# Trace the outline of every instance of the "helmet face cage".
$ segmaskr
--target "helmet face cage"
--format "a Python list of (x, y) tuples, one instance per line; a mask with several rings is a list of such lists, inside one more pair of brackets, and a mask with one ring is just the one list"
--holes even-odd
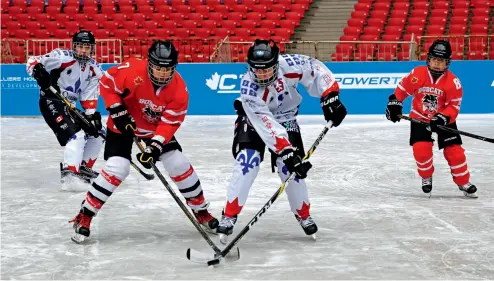
[(248, 53), (249, 75), (253, 81), (261, 86), (265, 87), (271, 85), (277, 78), (278, 71), (279, 65), (278, 59), (279, 53), (279, 49), (276, 44), (273, 40), (261, 40), (257, 39), (251, 47), (249, 48)]
[[(81, 62), (87, 62), (91, 60), (95, 55), (96, 51), (96, 44), (85, 43), (79, 42), (74, 42), (72, 45), (73, 55), (75, 59)], [(78, 49), (82, 48), (86, 48), (90, 46), (90, 50), (89, 55), (83, 54), (79, 54)]]
[[(452, 51), (451, 50), (451, 46), (448, 41), (442, 40), (436, 40), (430, 47), (428, 52), (426, 64), (431, 74), (435, 76), (439, 76), (446, 72), (450, 64), (451, 60)], [(436, 70), (432, 69), (430, 63), (432, 58), (435, 58), (442, 59), (446, 61), (446, 65), (444, 69), (442, 70)]]
[[(178, 62), (178, 53), (173, 44), (169, 41), (164, 41), (158, 40), (153, 42), (148, 52), (148, 71), (149, 77), (153, 84), (160, 87), (169, 84), (173, 79), (176, 69)], [(155, 73), (161, 74), (159, 76), (155, 76)]]
[(268, 68), (263, 69), (261, 68), (249, 67), (249, 74), (252, 80), (256, 83), (261, 86), (266, 87), (270, 85), (277, 79), (278, 69), (279, 64), (277, 62), (275, 65)]
[[(148, 60), (148, 69), (149, 77), (153, 84), (157, 86), (164, 86), (170, 83), (172, 80), (174, 76), (176, 68), (176, 66), (169, 67), (163, 66), (158, 65), (160, 64), (155, 64), (152, 60)], [(157, 72), (164, 75), (162, 79), (159, 75), (158, 77), (154, 75), (155, 72)]]
[[(91, 60), (94, 56), (96, 52), (96, 43), (93, 34), (89, 31), (82, 30), (75, 33), (72, 39), (72, 45), (73, 55), (78, 61), (83, 62), (87, 62)], [(79, 53), (80, 49), (85, 49), (89, 47), (89, 54), (83, 54)]]

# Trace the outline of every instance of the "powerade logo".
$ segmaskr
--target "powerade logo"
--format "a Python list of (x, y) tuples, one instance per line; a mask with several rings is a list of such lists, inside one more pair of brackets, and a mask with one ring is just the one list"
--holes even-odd
[(347, 73), (343, 74), (335, 74), (336, 81), (338, 82), (341, 89), (394, 89), (402, 78), (409, 73), (352, 73), (350, 74)]
[(219, 93), (235, 93), (240, 94), (240, 80), (244, 74), (223, 74), (221, 75), (216, 72), (210, 78), (206, 79), (206, 84), (210, 89)]

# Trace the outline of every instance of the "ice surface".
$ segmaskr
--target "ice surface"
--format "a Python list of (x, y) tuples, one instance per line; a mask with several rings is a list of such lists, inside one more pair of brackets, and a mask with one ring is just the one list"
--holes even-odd
[[(207, 252), (209, 248), (158, 180), (147, 182), (132, 170), (128, 178), (117, 190), (93, 222), (91, 236), (86, 245), (77, 245), (70, 240), (73, 230), (67, 222), (76, 215), (85, 193), (61, 192), (59, 181), (59, 163), (63, 153), (51, 131), (41, 119), (1, 119), (1, 156), (1, 279), (10, 279), (248, 279), (494, 279), (494, 144), (463, 137), (473, 183), (479, 188), (479, 199), (466, 199), (453, 182), (443, 154), (435, 148), (435, 171), (433, 192), (430, 200), (422, 191), (408, 140), (409, 125), (406, 121), (396, 124), (387, 121), (381, 116), (349, 116), (339, 128), (331, 129), (312, 157), (313, 168), (308, 179), (312, 204), (312, 214), (319, 226), (318, 241), (306, 237), (289, 210), (286, 196), (282, 196), (263, 216), (239, 244), (241, 251), (241, 261), (213, 269), (189, 262), (184, 255), (188, 247)], [(232, 165), (231, 146), (234, 116), (226, 117), (189, 117), (177, 134), (178, 139), (199, 175), (214, 214), (220, 216), (224, 202)], [(236, 227), (237, 233), (279, 187), (279, 178), (270, 172), (269, 161), (265, 161)], [(494, 138), (494, 115), (463, 115), (459, 121), (459, 129)], [(322, 116), (303, 116), (299, 118), (307, 150), (323, 128)], [(97, 171), (103, 167), (104, 161), (97, 161)]]

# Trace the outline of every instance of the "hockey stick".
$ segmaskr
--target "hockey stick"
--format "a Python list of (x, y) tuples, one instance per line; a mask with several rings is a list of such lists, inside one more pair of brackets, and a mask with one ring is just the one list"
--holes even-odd
[[(256, 214), (242, 230), (237, 235), (220, 253), (216, 253), (213, 258), (206, 262), (208, 266), (213, 265), (219, 264), (222, 258), (226, 256), (231, 250), (242, 238), (258, 220), (271, 206), (276, 200), (283, 192), (285, 188), (295, 177), (295, 173), (291, 173), (289, 177), (283, 182), (276, 192), (262, 208)], [(323, 130), (308, 151), (303, 160), (309, 159), (322, 140), (325, 136), (332, 124), (331, 120), (325, 126)], [(189, 247), (188, 252), (189, 253), (192, 251)], [(236, 252), (239, 252), (238, 247)]]
[[(491, 143), (494, 143), (494, 139), (485, 137), (462, 131), (453, 129), (445, 126), (438, 126), (439, 129), (455, 134), (458, 134), (470, 137), (476, 139), (484, 141)], [(430, 123), (419, 120), (410, 117), (405, 115), (399, 115), (399, 118), (410, 121), (411, 122), (424, 125), (425, 126), (429, 126), (429, 124)]]
[[(83, 122), (85, 126), (92, 128), (93, 128), (93, 126), (80, 111), (76, 109), (74, 105), (72, 104), (62, 95), (52, 86), (49, 87), (49, 88), (51, 92), (57, 96), (60, 100), (66, 104), (71, 111), (72, 112), (77, 116), (77, 118)], [(144, 171), (137, 166), (134, 162), (130, 161), (132, 167), (138, 171), (142, 176), (148, 180), (150, 180), (154, 179), (154, 175), (145, 173)], [(100, 132), (97, 132), (99, 136), (106, 140), (106, 136)]]
[[(190, 213), (187, 208), (177, 195), (173, 189), (153, 162), (150, 162), (151, 166), (153, 170), (175, 201), (179, 206), (201, 235), (206, 241), (215, 253), (219, 254), (221, 251), (215, 244), (204, 230)], [(134, 136), (134, 142), (142, 153), (145, 153), (145, 149), (139, 141), (137, 137)], [(190, 255), (188, 250), (187, 257), (190, 261)]]

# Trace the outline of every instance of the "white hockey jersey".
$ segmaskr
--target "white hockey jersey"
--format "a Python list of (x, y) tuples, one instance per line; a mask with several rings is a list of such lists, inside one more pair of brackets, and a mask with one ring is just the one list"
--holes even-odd
[[(84, 109), (86, 114), (93, 114), (96, 110), (99, 93), (99, 80), (104, 72), (97, 62), (93, 59), (84, 64), (82, 64), (73, 57), (71, 50), (56, 49), (45, 55), (30, 57), (27, 62), (27, 73), (32, 76), (34, 66), (38, 63), (42, 63), (47, 71), (53, 75), (60, 75), (58, 79), (58, 84), (61, 94), (65, 97), (75, 106), (77, 100), (80, 100), (81, 105)], [(46, 95), (42, 91), (40, 95)]]
[(244, 75), (241, 84), (241, 94), (240, 98), (245, 112), (249, 120), (266, 145), (274, 152), (279, 153), (286, 148), (291, 147), (286, 129), (280, 123), (296, 119), (302, 98), (297, 89), (298, 82), (302, 84), (311, 96), (320, 98), (332, 92), (339, 92), (339, 86), (332, 73), (323, 63), (313, 58), (304, 55), (290, 54), (283, 54), (279, 56), (279, 63), (278, 76), (277, 80), (267, 87), (262, 87), (254, 82), (249, 74)]

